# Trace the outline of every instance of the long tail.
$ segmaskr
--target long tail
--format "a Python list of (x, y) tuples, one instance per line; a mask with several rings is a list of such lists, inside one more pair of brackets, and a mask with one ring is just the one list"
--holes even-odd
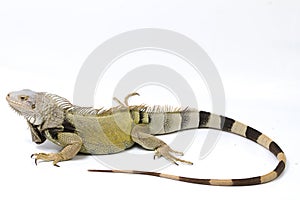
[[(194, 128), (207, 128), (215, 129), (224, 131), (239, 135), (257, 143), (269, 150), (279, 161), (275, 169), (272, 171), (264, 175), (249, 178), (235, 179), (202, 179), (171, 175), (162, 173), (142, 171), (128, 170), (88, 170), (91, 172), (101, 172), (122, 173), (137, 174), (155, 176), (180, 181), (198, 184), (212, 185), (227, 186), (240, 186), (261, 184), (269, 182), (277, 178), (283, 171), (285, 167), (286, 163), (286, 157), (284, 153), (280, 147), (271, 139), (269, 137), (254, 129), (230, 118), (222, 116), (209, 113), (210, 112), (201, 111), (197, 113), (198, 117), (198, 122), (197, 127), (191, 124), (191, 127), (185, 127), (185, 129)], [(190, 119), (196, 112), (191, 112), (187, 115), (187, 111), (181, 111), (180, 116), (188, 116)]]

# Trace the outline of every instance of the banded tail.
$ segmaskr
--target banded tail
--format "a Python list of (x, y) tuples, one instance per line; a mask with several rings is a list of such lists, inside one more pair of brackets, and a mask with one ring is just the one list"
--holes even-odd
[[(269, 182), (277, 178), (284, 170), (286, 163), (286, 156), (280, 147), (271, 139), (257, 130), (241, 123), (230, 118), (203, 111), (197, 112), (185, 109), (181, 111), (162, 113), (164, 117), (160, 118), (163, 119), (162, 127), (153, 126), (152, 128), (160, 128), (161, 132), (156, 134), (160, 134), (182, 130), (190, 129), (209, 128), (224, 131), (239, 135), (259, 144), (267, 149), (277, 158), (279, 162), (274, 170), (264, 175), (249, 178), (235, 179), (202, 179), (171, 175), (162, 173), (130, 170), (87, 170), (91, 172), (104, 172), (123, 173), (147, 175), (160, 177), (180, 181), (198, 184), (228, 186), (241, 186), (261, 184)], [(157, 112), (152, 113), (150, 112), (139, 112), (138, 116), (135, 116), (136, 121), (143, 123), (149, 123), (151, 129), (151, 122), (155, 125), (154, 121), (157, 121)], [(168, 121), (167, 125), (165, 122), (166, 118)]]

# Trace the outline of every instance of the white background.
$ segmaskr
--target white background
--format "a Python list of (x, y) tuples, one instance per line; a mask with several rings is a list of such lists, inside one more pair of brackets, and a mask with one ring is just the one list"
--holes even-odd
[[(53, 1), (45, 2), (44, 1), (0, 1), (0, 79), (1, 143), (0, 147), (1, 157), (1, 198), (62, 199), (103, 199), (107, 198), (158, 199), (207, 199), (226, 198), (235, 199), (299, 199), (300, 195), (298, 191), (300, 172), (298, 149), (299, 137), (300, 57), (300, 4), (296, 1), (265, 0), (247, 1), (188, 1), (162, 0), (142, 1), (138, 0), (116, 1)], [(288, 166), (283, 175), (275, 181), (264, 185), (248, 187), (217, 187), (196, 185), (151, 177), (116, 174), (97, 174), (85, 172), (89, 168), (106, 168), (89, 156), (78, 156), (74, 160), (62, 163), (60, 168), (55, 168), (49, 163), (41, 163), (36, 167), (30, 157), (31, 153), (60, 150), (56, 146), (49, 143), (38, 146), (32, 143), (25, 121), (10, 110), (5, 101), (5, 96), (9, 91), (30, 88), (37, 91), (47, 91), (61, 95), (71, 100), (77, 75), (84, 60), (96, 47), (106, 40), (120, 33), (139, 28), (160, 28), (172, 30), (185, 35), (203, 47), (215, 64), (223, 81), (226, 97), (226, 115), (247, 123), (264, 132), (276, 141), (287, 154)], [(268, 152), (254, 144), (243, 139), (229, 134), (222, 134), (215, 149), (206, 159), (199, 160), (199, 151), (206, 132), (201, 131), (184, 158), (194, 161), (194, 166), (171, 166), (162, 172), (205, 178), (235, 178), (259, 175), (267, 172), (275, 167), (276, 161)], [(139, 99), (150, 102), (144, 95)], [(210, 108), (203, 104), (200, 108)]]

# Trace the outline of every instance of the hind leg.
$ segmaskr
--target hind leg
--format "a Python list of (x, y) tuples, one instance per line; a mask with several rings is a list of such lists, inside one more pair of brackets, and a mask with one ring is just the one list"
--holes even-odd
[(140, 145), (144, 148), (150, 150), (154, 150), (155, 152), (154, 158), (157, 157), (163, 157), (173, 163), (177, 165), (178, 165), (178, 161), (179, 162), (190, 164), (194, 164), (192, 162), (186, 161), (178, 158), (173, 155), (174, 154), (182, 156), (184, 154), (181, 152), (175, 151), (164, 142), (153, 135), (146, 133), (150, 131), (148, 131), (146, 126), (138, 125), (136, 125), (133, 129), (131, 133), (131, 136), (134, 142), (138, 143)]

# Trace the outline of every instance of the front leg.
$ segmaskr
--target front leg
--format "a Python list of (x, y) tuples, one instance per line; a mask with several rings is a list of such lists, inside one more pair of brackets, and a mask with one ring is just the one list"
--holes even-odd
[(82, 139), (77, 135), (73, 133), (65, 132), (61, 132), (57, 133), (56, 143), (60, 144), (63, 148), (60, 152), (56, 153), (48, 153), (50, 154), (44, 153), (40, 153), (32, 154), (32, 156), (30, 156), (35, 158), (36, 165), (38, 160), (49, 161), (53, 161), (53, 165), (58, 167), (57, 163), (61, 161), (69, 160), (76, 156), (77, 154), (80, 150), (82, 146)]
[(150, 150), (154, 150), (155, 152), (154, 159), (157, 155), (157, 157), (163, 157), (173, 163), (177, 165), (178, 165), (177, 161), (189, 164), (193, 164), (192, 162), (186, 161), (178, 158), (172, 155), (172, 153), (175, 154), (182, 156), (184, 154), (181, 152), (179, 152), (172, 149), (166, 143), (161, 140), (150, 134), (148, 134), (149, 131), (147, 126), (140, 125), (136, 125), (132, 130), (131, 134), (132, 140), (140, 145), (144, 148)]

